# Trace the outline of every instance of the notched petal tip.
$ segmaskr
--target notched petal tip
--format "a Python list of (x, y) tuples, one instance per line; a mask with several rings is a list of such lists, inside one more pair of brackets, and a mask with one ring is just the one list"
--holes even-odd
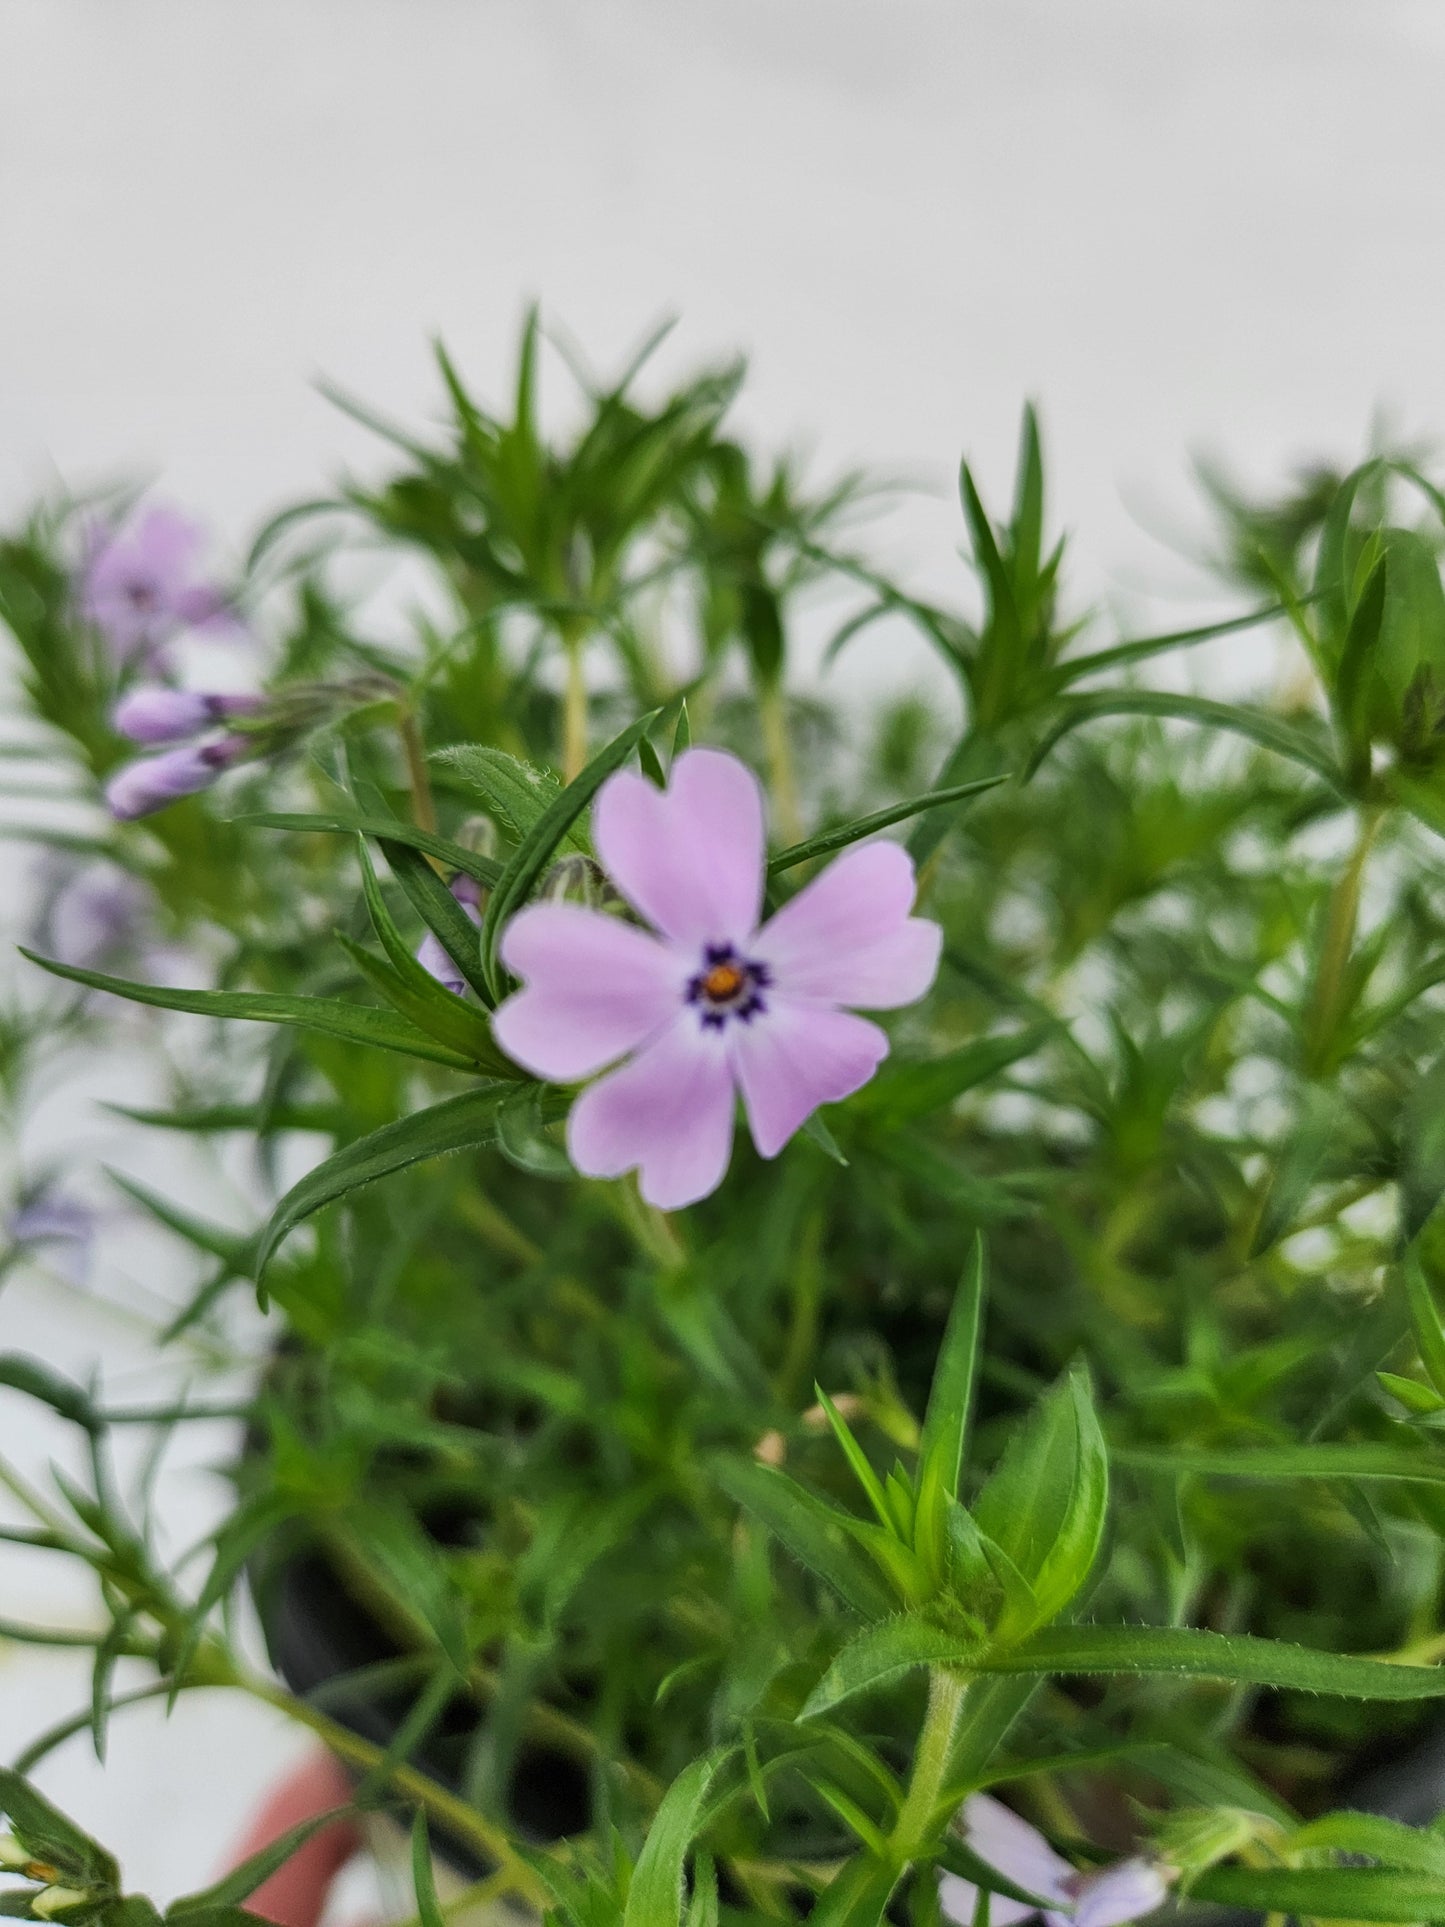
[(669, 939), (687, 945), (715, 942), (744, 943), (755, 931), (762, 904), (764, 853), (763, 794), (755, 776), (739, 759), (718, 750), (695, 749), (684, 752), (673, 765), (667, 790), (661, 792), (636, 772), (618, 771), (602, 787), (594, 810), (593, 831), (598, 852), (615, 885), (643, 916)]

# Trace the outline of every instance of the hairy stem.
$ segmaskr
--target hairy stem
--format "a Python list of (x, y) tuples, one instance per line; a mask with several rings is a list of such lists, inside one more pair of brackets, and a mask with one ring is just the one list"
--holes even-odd
[(890, 1840), (902, 1862), (915, 1860), (932, 1843), (940, 1797), (948, 1782), (949, 1770), (968, 1680), (955, 1670), (939, 1667), (931, 1670), (927, 1711), (915, 1755), (912, 1776)]

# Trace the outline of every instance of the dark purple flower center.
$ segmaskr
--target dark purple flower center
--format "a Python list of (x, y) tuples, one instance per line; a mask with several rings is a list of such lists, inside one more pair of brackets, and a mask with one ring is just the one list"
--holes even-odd
[(131, 578), (122, 585), (122, 593), (129, 604), (137, 613), (148, 613), (158, 608), (160, 597), (155, 583), (149, 579)]
[(743, 958), (730, 944), (705, 946), (700, 971), (688, 982), (687, 997), (689, 1002), (698, 1007), (704, 1027), (722, 1029), (730, 1017), (746, 1023), (767, 1007), (761, 992), (770, 984), (770, 971), (765, 964)]

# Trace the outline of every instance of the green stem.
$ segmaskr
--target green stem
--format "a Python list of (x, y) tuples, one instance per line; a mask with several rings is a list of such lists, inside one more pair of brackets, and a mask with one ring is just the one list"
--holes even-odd
[(688, 1261), (687, 1249), (669, 1217), (642, 1198), (633, 1179), (625, 1179), (608, 1189), (616, 1218), (632, 1237), (643, 1255), (651, 1259), (666, 1275), (681, 1270)]
[(1338, 1025), (1345, 977), (1355, 938), (1365, 866), (1385, 813), (1374, 807), (1362, 815), (1353, 851), (1332, 892), (1327, 913), (1323, 941), (1304, 1034), (1306, 1073), (1315, 1076), (1324, 1066)]
[(779, 681), (767, 681), (759, 689), (759, 717), (772, 797), (776, 818), (775, 828), (780, 839), (787, 846), (803, 841), (805, 836), (789, 737), (783, 691)]
[[(549, 1898), (543, 1884), (514, 1852), (506, 1832), (455, 1795), (409, 1765), (397, 1763), (388, 1770), (388, 1783), (397, 1793), (423, 1807), (431, 1817), (480, 1850), (489, 1859), (510, 1871), (516, 1889), (535, 1905), (544, 1906)], [(364, 1771), (372, 1771), (385, 1760), (385, 1750), (362, 1739), (345, 1726), (275, 1684), (237, 1671), (230, 1682), (313, 1732), (341, 1760)]]
[(570, 783), (580, 774), (587, 762), (588, 740), (588, 695), (584, 673), (582, 639), (579, 635), (563, 635), (566, 663), (563, 715), (563, 773), (565, 782)]
[(415, 827), (434, 834), (438, 826), (427, 766), (425, 746), (414, 713), (410, 708), (401, 707), (397, 716), (397, 727), (406, 762), (412, 797), (412, 811)]
[(916, 1752), (911, 1780), (890, 1839), (901, 1863), (916, 1859), (931, 1845), (936, 1829), (938, 1804), (949, 1777), (949, 1769), (968, 1682), (963, 1674), (941, 1667), (931, 1670), (927, 1712)]

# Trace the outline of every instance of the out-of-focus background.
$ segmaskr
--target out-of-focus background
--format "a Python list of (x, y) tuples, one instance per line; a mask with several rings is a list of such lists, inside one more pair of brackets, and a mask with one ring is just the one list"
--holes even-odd
[[(743, 347), (753, 359), (742, 415), (755, 433), (919, 482), (878, 536), (880, 553), (916, 580), (958, 594), (952, 474), (961, 448), (1002, 488), (1025, 396), (1040, 400), (1080, 596), (1161, 617), (1193, 615), (1207, 586), (1183, 554), (1202, 526), (1188, 457), (1210, 451), (1259, 482), (1306, 455), (1357, 456), (1377, 417), (1428, 436), (1445, 427), (1444, 8), (1431, 0), (1209, 0), (442, 0), (0, 0), (0, 516), (13, 517), (40, 489), (140, 476), (210, 523), (233, 553), (268, 507), (376, 458), (375, 445), (315, 392), (321, 374), (397, 418), (423, 418), (436, 397), (426, 338), (440, 333), (480, 392), (500, 395), (526, 300), (612, 369), (664, 313), (680, 315), (664, 370)], [(43, 1783), (125, 1853), (132, 1884), (165, 1897), (204, 1881), (262, 1787), (302, 1747), (261, 1710), (196, 1694), (170, 1722), (149, 1706), (117, 1717), (104, 1771), (78, 1738), (49, 1761)], [(104, 1238), (84, 1290), (37, 1272), (15, 1277), (0, 1297), (0, 1342), (139, 1397), (159, 1390), (141, 1319), (164, 1287), (162, 1249)], [(0, 1757), (85, 1700), (82, 1666), (0, 1642)], [(196, 1431), (165, 1485), (174, 1544), (205, 1531), (230, 1436)], [(0, 1613), (84, 1624), (84, 1593), (61, 1598), (43, 1564), (14, 1553), (0, 1561)], [(50, 1133), (103, 1162), (111, 1143), (89, 1096), (133, 1097), (122, 1051), (80, 1105), (73, 1090), (52, 1109)], [(41, 1469), (54, 1442), (18, 1399), (0, 1407), (4, 1450)]]

